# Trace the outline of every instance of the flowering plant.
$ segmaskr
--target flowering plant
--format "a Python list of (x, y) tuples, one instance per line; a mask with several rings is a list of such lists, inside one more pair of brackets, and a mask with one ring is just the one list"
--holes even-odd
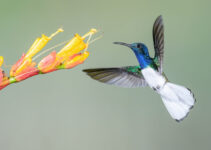
[[(66, 44), (59, 52), (53, 51), (48, 55), (42, 59), (41, 60), (38, 64), (34, 61), (36, 58), (47, 52), (52, 49), (49, 49), (45, 51), (39, 55), (35, 56), (38, 52), (40, 52), (51, 39), (60, 32), (63, 32), (63, 29), (59, 28), (57, 31), (50, 36), (49, 37), (43, 34), (42, 37), (37, 38), (29, 49), (26, 54), (24, 53), (23, 53), (21, 58), (13, 65), (12, 66), (10, 71), (10, 75), (8, 77), (5, 73), (1, 68), (1, 67), (3, 63), (4, 59), (1, 55), (0, 58), (0, 90), (13, 83), (19, 82), (24, 80), (30, 77), (40, 74), (50, 73), (50, 72), (62, 69), (70, 69), (82, 63), (86, 60), (89, 55), (89, 53), (87, 50), (90, 40), (92, 35), (96, 33), (97, 31), (96, 29), (92, 29), (87, 33), (83, 36), (78, 35), (80, 34), (75, 34), (75, 35), (72, 39), (67, 42), (66, 43)], [(85, 43), (85, 40), (88, 36), (88, 39)], [(54, 48), (57, 47), (56, 45)]]

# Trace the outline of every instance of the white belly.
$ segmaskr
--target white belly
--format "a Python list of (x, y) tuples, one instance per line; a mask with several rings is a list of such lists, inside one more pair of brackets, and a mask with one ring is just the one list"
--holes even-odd
[(166, 79), (158, 72), (150, 67), (148, 67), (146, 68), (141, 70), (142, 73), (146, 81), (151, 88), (155, 90), (159, 93), (160, 90), (162, 89), (166, 82)]

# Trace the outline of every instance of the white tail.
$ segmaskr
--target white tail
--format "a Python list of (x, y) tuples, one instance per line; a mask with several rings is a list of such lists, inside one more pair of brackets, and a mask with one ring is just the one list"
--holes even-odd
[(193, 106), (195, 102), (195, 100), (192, 92), (188, 89), (182, 86), (167, 82), (164, 86), (159, 92), (163, 101), (163, 102), (172, 118), (176, 120), (176, 121), (180, 121), (184, 119), (188, 114), (190, 110)]

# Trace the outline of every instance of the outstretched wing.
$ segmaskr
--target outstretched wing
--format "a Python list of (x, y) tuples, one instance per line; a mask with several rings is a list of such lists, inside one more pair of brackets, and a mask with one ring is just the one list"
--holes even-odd
[(147, 84), (142, 75), (140, 66), (126, 66), (128, 67), (116, 68), (102, 68), (88, 69), (82, 70), (85, 72), (92, 78), (98, 81), (105, 83), (122, 87), (130, 88), (141, 87), (147, 86)]
[(158, 67), (159, 72), (162, 73), (163, 71), (163, 65), (164, 49), (164, 27), (163, 23), (162, 16), (158, 16), (153, 26), (153, 38), (154, 44), (155, 54), (154, 61)]

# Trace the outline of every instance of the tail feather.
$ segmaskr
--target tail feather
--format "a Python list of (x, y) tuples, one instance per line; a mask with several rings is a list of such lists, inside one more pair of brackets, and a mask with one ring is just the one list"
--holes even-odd
[(184, 119), (188, 114), (191, 108), (193, 108), (195, 101), (195, 99), (193, 93), (188, 89), (182, 86), (167, 82), (164, 86), (162, 90), (160, 92), (163, 102), (172, 118), (179, 122), (180, 121)]

